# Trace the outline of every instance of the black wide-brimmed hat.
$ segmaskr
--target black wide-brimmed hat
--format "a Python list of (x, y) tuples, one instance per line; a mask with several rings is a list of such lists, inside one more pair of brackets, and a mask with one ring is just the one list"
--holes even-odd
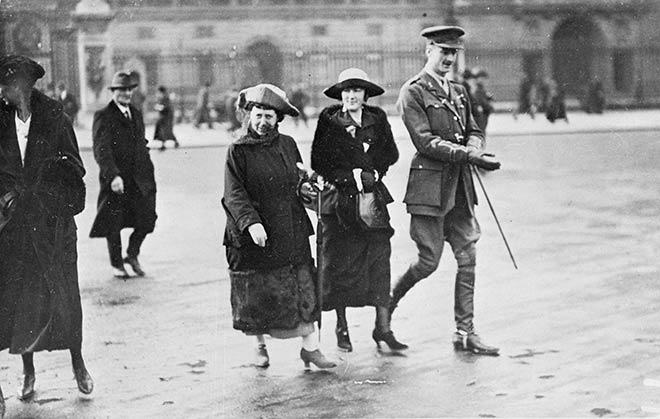
[(45, 72), (44, 68), (32, 59), (21, 55), (6, 55), (0, 58), (0, 84), (9, 84), (22, 77), (33, 85), (37, 80), (44, 76)]
[(334, 99), (341, 100), (341, 92), (346, 89), (352, 87), (357, 87), (364, 88), (369, 98), (372, 97), (378, 96), (384, 93), (384, 89), (372, 82), (370, 80), (366, 72), (358, 68), (349, 68), (342, 71), (339, 75), (337, 83), (325, 89), (323, 93), (327, 96)]
[(245, 110), (249, 103), (253, 103), (262, 105), (266, 107), (271, 108), (284, 114), (296, 117), (300, 114), (298, 109), (290, 103), (284, 91), (275, 85), (264, 83), (244, 89), (239, 92), (239, 97), (237, 103), (237, 107)]
[(433, 44), (443, 48), (460, 49), (464, 49), (462, 37), (465, 33), (463, 28), (456, 26), (434, 26), (423, 29), (420, 35), (430, 40)]
[(123, 70), (115, 73), (112, 79), (112, 81), (108, 89), (112, 90), (116, 89), (133, 88), (137, 87), (138, 84), (134, 76), (132, 76), (130, 72)]

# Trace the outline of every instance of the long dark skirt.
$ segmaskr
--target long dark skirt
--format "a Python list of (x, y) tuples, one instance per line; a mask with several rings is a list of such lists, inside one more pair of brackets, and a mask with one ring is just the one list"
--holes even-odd
[(339, 307), (386, 306), (389, 302), (390, 284), (391, 277), (390, 266), (391, 247), (390, 240), (392, 233), (391, 228), (379, 231), (356, 231), (344, 228), (334, 215), (323, 216), (323, 238), (322, 249), (323, 255), (324, 293), (323, 310), (332, 310)]
[(60, 242), (61, 246), (51, 264), (35, 252), (41, 244), (34, 244), (32, 237), (25, 227), (10, 223), (0, 236), (0, 316), (0, 350), (9, 348), (10, 353), (17, 354), (47, 350), (80, 349), (82, 341), (82, 313), (78, 281), (75, 225), (71, 219)]
[(317, 308), (315, 290), (315, 284), (311, 266), (307, 264), (296, 266), (289, 266), (269, 270), (229, 271), (231, 283), (231, 298), (233, 321), (233, 328), (248, 334), (269, 334), (274, 337), (283, 338), (306, 335), (313, 331), (312, 321), (316, 321), (320, 313)]

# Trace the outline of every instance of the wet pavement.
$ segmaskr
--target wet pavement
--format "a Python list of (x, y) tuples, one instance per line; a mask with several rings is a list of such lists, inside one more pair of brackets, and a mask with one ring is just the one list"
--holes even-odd
[[(503, 162), (502, 170), (482, 176), (520, 268), (514, 270), (483, 198), (477, 214), (484, 234), (479, 242), (476, 294), (476, 325), (484, 340), (501, 347), (501, 357), (482, 357), (456, 352), (451, 347), (454, 263), (448, 247), (437, 272), (414, 288), (400, 305), (391, 324), (398, 338), (411, 346), (403, 355), (378, 350), (370, 337), (375, 315), (373, 307), (347, 310), (354, 351), (346, 354), (335, 350), (334, 313), (325, 313), (321, 345), (325, 354), (340, 364), (334, 370), (305, 372), (299, 357), (300, 340), (267, 340), (272, 366), (264, 371), (252, 367), (255, 340), (231, 329), (229, 283), (221, 240), (224, 218), (219, 202), (223, 183), (224, 146), (152, 152), (159, 184), (157, 229), (145, 242), (141, 260), (149, 276), (124, 281), (111, 278), (104, 241), (86, 238), (94, 215), (98, 173), (89, 150), (82, 153), (89, 172), (87, 208), (78, 218), (81, 289), (85, 321), (84, 354), (97, 386), (91, 396), (80, 396), (76, 389), (67, 352), (36, 353), (37, 392), (33, 402), (21, 403), (15, 396), (21, 370), (20, 357), (1, 354), (2, 388), (7, 399), (8, 418), (80, 418), (169, 417), (173, 418), (428, 417), (646, 417), (659, 408), (660, 350), (660, 262), (660, 171), (656, 160), (660, 153), (660, 131), (651, 126), (602, 130), (616, 119), (604, 116), (588, 130), (561, 131), (546, 133), (538, 127), (527, 133), (521, 120), (517, 132), (493, 125), (489, 147)], [(407, 233), (409, 220), (401, 204), (412, 148), (395, 126), (402, 157), (385, 178), (397, 202), (390, 206), (394, 227), (392, 267), (393, 278), (402, 273), (416, 254)], [(282, 131), (311, 139), (312, 130), (285, 125)], [(301, 152), (308, 163), (309, 141), (301, 141)]]

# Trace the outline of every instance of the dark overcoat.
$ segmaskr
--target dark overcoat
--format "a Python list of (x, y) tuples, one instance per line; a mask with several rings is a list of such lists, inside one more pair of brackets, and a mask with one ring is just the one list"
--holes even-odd
[(478, 202), (468, 161), (468, 148), (484, 149), (485, 143), (483, 133), (476, 123), (472, 115), (470, 102), (464, 87), (454, 82), (449, 83), (449, 95), (444, 91), (433, 77), (424, 71), (403, 85), (397, 104), (408, 132), (417, 151), (411, 162), (409, 177), (404, 201), (407, 205), (407, 211), (412, 214), (435, 216), (444, 216), (454, 207), (458, 186), (462, 186), (470, 213), (474, 214), (473, 206)]
[[(325, 283), (324, 310), (329, 310), (342, 306), (384, 306), (388, 304), (390, 283), (390, 257), (391, 249), (389, 240), (394, 231), (390, 228), (375, 230), (363, 230), (356, 221), (356, 202), (358, 191), (352, 170), (358, 168), (370, 173), (378, 172), (379, 179), (374, 188), (376, 195), (385, 205), (394, 201), (382, 180), (391, 165), (397, 161), (399, 155), (386, 114), (381, 108), (364, 105), (361, 124), (357, 124), (339, 104), (324, 109), (320, 114), (312, 146), (312, 168), (326, 180), (335, 186), (338, 194), (336, 211), (332, 214), (323, 215), (323, 237), (322, 250), (324, 257), (323, 276)], [(364, 144), (369, 144), (366, 152)]]
[[(149, 154), (142, 115), (138, 109), (130, 104), (131, 120), (125, 117), (112, 100), (106, 107), (96, 112), (94, 116), (92, 129), (94, 157), (99, 166), (100, 191), (97, 203), (97, 213), (89, 237), (107, 237), (110, 233), (119, 231), (123, 228), (133, 227), (147, 233), (154, 231), (156, 216), (156, 184), (154, 174), (154, 167)], [(123, 179), (126, 192), (122, 195), (114, 193), (111, 188), (111, 182), (117, 175)]]
[[(10, 191), (17, 193), (11, 220), (0, 233), (0, 349), (9, 348), (11, 353), (20, 353), (48, 350), (80, 348), (82, 337), (82, 314), (78, 282), (75, 214), (83, 210), (84, 202), (84, 185), (82, 178), (85, 172), (70, 119), (64, 113), (60, 103), (33, 89), (31, 104), (32, 114), (24, 163), (22, 164), (16, 133), (14, 110), (0, 109), (0, 196)], [(74, 197), (72, 202), (61, 203), (59, 198)]]
[[(309, 271), (312, 262), (309, 237), (313, 232), (313, 228), (297, 192), (299, 177), (296, 164), (302, 160), (293, 138), (276, 132), (266, 138), (259, 138), (251, 132), (238, 139), (228, 149), (225, 168), (225, 182), (222, 203), (227, 215), (224, 239), (232, 286), (232, 307), (234, 328), (250, 333), (265, 333), (270, 329), (293, 329), (302, 322), (312, 322), (316, 311), (314, 287)], [(262, 248), (253, 243), (247, 227), (261, 222), (267, 234), (266, 246)], [(307, 273), (302, 276), (298, 274), (300, 266), (306, 266)]]
[(163, 97), (159, 98), (156, 105), (156, 109), (158, 110), (158, 118), (156, 122), (154, 136), (154, 140), (166, 141), (169, 140), (177, 140), (173, 132), (174, 120), (174, 110), (171, 105), (170, 99), (165, 94)]

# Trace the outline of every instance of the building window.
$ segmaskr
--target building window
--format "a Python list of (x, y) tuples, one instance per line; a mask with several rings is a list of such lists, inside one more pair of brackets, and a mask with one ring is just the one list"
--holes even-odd
[(326, 36), (328, 31), (327, 30), (327, 25), (313, 25), (311, 29), (312, 29), (312, 36)]
[(366, 31), (368, 36), (382, 36), (383, 32), (383, 25), (381, 24), (367, 24), (367, 26)]
[(204, 25), (202, 26), (196, 26), (195, 29), (194, 34), (194, 38), (212, 38), (214, 35), (214, 26)]
[(137, 38), (141, 40), (147, 39), (151, 39), (155, 38), (155, 28), (151, 27), (138, 27), (137, 30)]
[(614, 87), (617, 92), (631, 92), (633, 79), (632, 78), (633, 73), (632, 62), (632, 52), (625, 50), (615, 51), (612, 54), (613, 75)]

